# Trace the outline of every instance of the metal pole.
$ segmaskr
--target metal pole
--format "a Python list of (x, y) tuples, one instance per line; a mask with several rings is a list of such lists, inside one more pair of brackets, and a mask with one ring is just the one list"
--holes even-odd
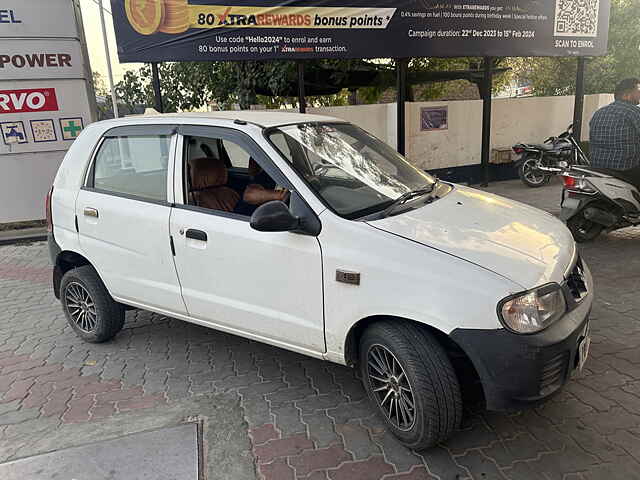
[(305, 93), (304, 64), (302, 60), (297, 61), (298, 81), (298, 86), (299, 92), (298, 96), (299, 104), (299, 113), (306, 113), (306, 98)]
[(111, 97), (112, 99), (114, 118), (118, 118), (119, 116), (116, 92), (115, 91), (113, 77), (110, 54), (107, 35), (104, 17), (104, 13), (103, 9), (102, 0), (98, 0), (98, 2), (100, 17), (102, 30), (104, 45), (106, 57), (108, 74), (109, 85), (111, 92)]
[(157, 62), (151, 62), (152, 72), (152, 81), (154, 93), (155, 109), (160, 113), (164, 113), (163, 103), (161, 90), (160, 79), (158, 70), (158, 66)]
[(397, 83), (396, 87), (397, 89), (397, 152), (404, 156), (406, 152), (406, 104), (407, 82), (407, 75), (408, 59), (397, 59), (396, 64)]
[(579, 143), (582, 138), (582, 122), (584, 107), (584, 96), (585, 92), (584, 83), (586, 60), (584, 57), (579, 57), (577, 65), (576, 88), (574, 110), (573, 127), (574, 137)]
[(488, 186), (489, 180), (490, 149), (491, 147), (491, 127), (492, 105), (492, 88), (493, 66), (493, 57), (484, 57), (484, 73), (482, 89), (483, 97), (482, 141), (482, 151), (481, 155), (482, 173), (482, 181), (481, 186), (485, 187)]

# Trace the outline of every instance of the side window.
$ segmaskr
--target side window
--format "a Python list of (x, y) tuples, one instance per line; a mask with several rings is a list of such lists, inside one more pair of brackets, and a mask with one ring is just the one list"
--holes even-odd
[(241, 147), (235, 143), (227, 140), (222, 140), (222, 144), (228, 155), (231, 165), (231, 167), (241, 169), (248, 169), (250, 156), (248, 152)]
[(145, 199), (161, 201), (166, 201), (167, 195), (167, 174), (170, 146), (170, 135), (111, 137), (105, 138), (95, 158), (91, 183), (94, 188), (104, 191), (132, 195)]
[(273, 143), (289, 162), (293, 163), (293, 156), (291, 150), (285, 137), (284, 133), (278, 132), (271, 135), (270, 139)]
[[(190, 205), (217, 211), (233, 213), (249, 217), (258, 206), (272, 200), (283, 200), (286, 196), (286, 192), (278, 188), (275, 182), (252, 158), (250, 153), (241, 144), (226, 138), (186, 136), (184, 156), (185, 160), (184, 171), (186, 197), (184, 202)], [(209, 155), (203, 156), (200, 148), (194, 150), (193, 146), (204, 145), (219, 145), (217, 151), (212, 150)]]

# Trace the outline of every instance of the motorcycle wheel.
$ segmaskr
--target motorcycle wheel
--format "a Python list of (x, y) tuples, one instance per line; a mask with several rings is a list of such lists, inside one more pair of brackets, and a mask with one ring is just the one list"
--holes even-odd
[(533, 188), (538, 188), (546, 184), (550, 181), (551, 175), (542, 172), (536, 167), (537, 160), (534, 158), (526, 158), (521, 164), (518, 170), (519, 176), (522, 182), (527, 186)]
[(577, 243), (582, 243), (591, 241), (598, 237), (602, 231), (604, 227), (585, 218), (583, 212), (581, 212), (576, 215), (568, 220), (567, 220), (566, 224)]

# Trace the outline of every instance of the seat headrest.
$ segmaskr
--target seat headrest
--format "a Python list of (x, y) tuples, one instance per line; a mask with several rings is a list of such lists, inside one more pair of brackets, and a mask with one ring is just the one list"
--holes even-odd
[(201, 157), (190, 160), (191, 186), (193, 190), (200, 190), (225, 185), (228, 180), (228, 174), (227, 169), (222, 160), (210, 157)]

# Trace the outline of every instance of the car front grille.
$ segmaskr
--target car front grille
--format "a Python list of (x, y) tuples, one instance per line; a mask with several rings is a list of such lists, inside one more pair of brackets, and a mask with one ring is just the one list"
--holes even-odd
[(565, 377), (568, 363), (569, 352), (565, 351), (553, 357), (546, 362), (542, 370), (539, 386), (541, 396), (545, 396), (553, 392), (561, 386)]
[(584, 275), (584, 266), (580, 257), (578, 257), (576, 264), (567, 279), (566, 284), (573, 298), (576, 302), (580, 302), (588, 293), (588, 289)]

